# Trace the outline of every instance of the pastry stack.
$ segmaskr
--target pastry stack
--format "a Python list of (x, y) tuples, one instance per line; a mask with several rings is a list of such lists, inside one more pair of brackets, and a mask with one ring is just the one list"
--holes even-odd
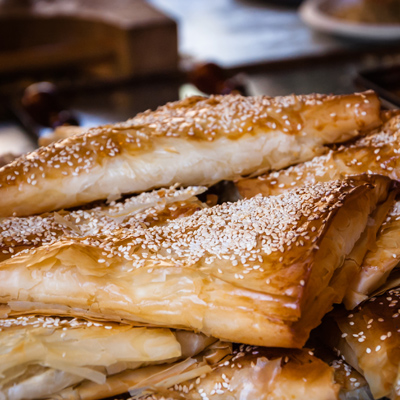
[[(106, 398), (215, 400), (226, 399), (347, 399), (400, 398), (399, 274), (397, 268), (400, 203), (395, 200), (398, 195), (400, 116), (381, 112), (379, 100), (373, 92), (340, 96), (243, 97), (234, 95), (190, 98), (140, 114), (127, 122), (79, 132), (27, 154), (0, 169), (0, 400), (55, 399), (93, 400)], [(235, 191), (221, 192), (221, 181), (230, 182)], [(231, 196), (232, 202), (217, 201), (216, 188), (220, 199)]]

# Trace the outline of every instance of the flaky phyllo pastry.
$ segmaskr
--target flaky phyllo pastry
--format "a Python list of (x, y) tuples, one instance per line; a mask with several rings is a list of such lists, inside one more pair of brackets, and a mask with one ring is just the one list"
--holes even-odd
[(360, 303), (365, 300), (377, 291), (386, 286), (389, 288), (400, 285), (399, 267), (398, 269), (400, 257), (400, 202), (397, 200), (390, 210), (385, 221), (381, 227), (375, 243), (366, 254), (359, 270), (352, 280), (344, 300), (346, 307), (351, 310)]
[(365, 380), (341, 360), (336, 360), (329, 365), (317, 357), (309, 350), (271, 349), (242, 345), (234, 345), (218, 341), (212, 338), (186, 331), (173, 331), (169, 329), (136, 327), (114, 323), (50, 317), (24, 316), (0, 320), (0, 400), (36, 399), (43, 398), (79, 400), (92, 400), (119, 395), (129, 391), (133, 398), (159, 398), (163, 395), (170, 398), (202, 399), (202, 393), (217, 399), (238, 399), (245, 395), (259, 399), (337, 399), (339, 391), (342, 399), (366, 390)]
[(271, 349), (242, 345), (237, 348), (221, 362), (214, 367), (213, 371), (204, 376), (183, 382), (169, 389), (157, 387), (150, 388), (146, 391), (150, 394), (144, 398), (148, 400), (182, 399), (193, 400), (213, 399), (218, 400), (250, 399), (265, 400), (308, 400), (312, 399), (321, 400), (337, 400), (341, 385), (335, 383), (334, 370), (321, 360), (313, 356), (312, 352), (306, 349), (294, 350)]
[(0, 299), (3, 304), (3, 312), (12, 315), (33, 312), (47, 314), (84, 316), (118, 321), (123, 320), (152, 325), (193, 330), (225, 340), (257, 345), (299, 348), (303, 346), (311, 329), (318, 325), (324, 314), (331, 309), (333, 303), (340, 303), (347, 287), (348, 277), (354, 273), (352, 263), (343, 263), (354, 247), (376, 223), (375, 215), (392, 200), (390, 179), (381, 177), (360, 176), (340, 181), (336, 181), (300, 188), (276, 197), (260, 197), (201, 209), (190, 216), (168, 221), (164, 224), (134, 229), (130, 232), (116, 231), (105, 237), (70, 237), (16, 254), (0, 263)]
[[(169, 387), (153, 377), (130, 388), (131, 400), (141, 399), (152, 400), (176, 400), (180, 399), (193, 400), (205, 400), (209, 399), (222, 400), (250, 399), (269, 400), (307, 400), (311, 399), (326, 400), (372, 400), (366, 381), (359, 373), (346, 363), (329, 352), (330, 361), (314, 356), (314, 351), (304, 348), (299, 350), (287, 349), (276, 349), (234, 344), (232, 351), (226, 351), (227, 343), (219, 342), (212, 345), (195, 358), (200, 362), (206, 360), (211, 369), (209, 373), (190, 379), (182, 380), (183, 374), (176, 378), (177, 383)], [(225, 354), (220, 358), (225, 346)], [(86, 400), (85, 396), (80, 400)]]
[(126, 122), (93, 129), (49, 145), (18, 159), (0, 169), (0, 216), (23, 216), (76, 206), (100, 199), (115, 199), (126, 193), (139, 192), (180, 183), (185, 186), (194, 185), (210, 185), (224, 179), (231, 180), (243, 176), (281, 168), (310, 159), (323, 152), (324, 144), (342, 142), (359, 135), (361, 131), (371, 129), (380, 125), (380, 102), (373, 92), (341, 96), (308, 95), (272, 98), (268, 97), (214, 96), (208, 98), (194, 97), (166, 105), (153, 112), (145, 112)]
[(388, 176), (395, 180), (400, 180), (400, 115), (396, 115), (385, 122), (383, 126), (351, 144), (343, 145), (311, 160), (288, 168), (262, 175), (256, 178), (244, 179), (237, 182), (237, 186), (241, 195), (245, 197), (251, 197), (257, 194), (270, 195), (276, 195), (302, 185), (344, 178), (346, 176), (365, 173), (373, 173)]
[[(193, 366), (198, 362), (192, 358), (218, 340), (191, 332), (175, 331), (164, 328), (149, 328), (74, 319), (27, 316), (0, 320), (0, 399), (5, 400), (52, 398), (56, 394), (62, 397), (68, 393), (71, 399), (74, 393), (87, 398), (94, 393), (101, 398), (107, 387), (110, 394), (119, 394), (125, 392), (132, 386), (139, 382), (131, 377), (143, 374), (143, 368), (164, 364), (165, 378), (172, 374), (178, 374), (176, 364), (182, 370), (190, 370), (194, 377), (208, 371), (204, 368), (196, 371)], [(141, 373), (136, 372), (141, 367)]]
[[(317, 157), (310, 161), (279, 171), (264, 175), (258, 178), (239, 181), (237, 185), (242, 196), (250, 197), (260, 193), (264, 195), (276, 195), (301, 185), (328, 181), (332, 179), (341, 179), (349, 175), (369, 172), (388, 176), (395, 180), (400, 180), (400, 116), (396, 115), (391, 118), (379, 129), (349, 145), (342, 145), (336, 150), (331, 150), (325, 155)], [(359, 259), (360, 270), (352, 281), (344, 301), (347, 308), (351, 309), (364, 300), (382, 285), (384, 285), (391, 272), (398, 265), (400, 256), (400, 203), (396, 202), (393, 206), (381, 228), (376, 241), (372, 241), (364, 246), (368, 251), (364, 260)]]
[(232, 344), (219, 341), (189, 332), (178, 331), (174, 334), (178, 336), (182, 349), (182, 355), (181, 359), (175, 359), (175, 362), (163, 363), (147, 363), (148, 365), (144, 367), (133, 369), (129, 369), (109, 375), (104, 383), (100, 384), (87, 380), (78, 385), (67, 388), (57, 393), (54, 397), (55, 399), (78, 400), (95, 400), (107, 397), (115, 396), (129, 392), (136, 398), (143, 399), (149, 388), (158, 388), (162, 390), (170, 388), (192, 379), (196, 380), (211, 372), (219, 363), (232, 354)]
[[(129, 392), (134, 399), (159, 398), (163, 395), (170, 398), (200, 399), (205, 396), (217, 399), (239, 399), (246, 395), (250, 398), (274, 400), (305, 399), (337, 399), (339, 391), (346, 393), (344, 368), (336, 364), (333, 369), (326, 363), (314, 356), (312, 351), (305, 349), (298, 350), (270, 349), (244, 345), (233, 345), (196, 333), (157, 328), (145, 328), (126, 326), (117, 324), (55, 318), (40, 318), (31, 316), (4, 320), (0, 337), (1, 344), (8, 346), (9, 351), (0, 354), (2, 363), (1, 368), (4, 377), (0, 379), (0, 398), (10, 400), (46, 398), (76, 400), (91, 400), (114, 396)], [(21, 352), (22, 345), (26, 350)]]
[(24, 217), (12, 217), (0, 218), (0, 262), (20, 252), (26, 252), (35, 248), (57, 242), (62, 239), (92, 237), (104, 237), (114, 232), (126, 234), (136, 229), (141, 229), (156, 225), (162, 225), (168, 220), (190, 215), (196, 211), (206, 206), (195, 197), (205, 191), (206, 187), (189, 187), (185, 189), (178, 189), (172, 187), (168, 189), (161, 189), (129, 198), (122, 202), (113, 202), (108, 205), (101, 204), (90, 208), (77, 209), (69, 211), (63, 210), (47, 213), (40, 215)]
[(385, 396), (393, 400), (400, 400), (400, 326), (399, 317), (400, 292), (399, 288), (390, 290), (379, 296), (373, 297), (352, 311), (333, 313), (325, 323), (325, 330), (330, 333), (323, 336), (330, 342), (331, 346), (336, 348), (342, 357), (365, 377), (369, 385), (374, 398), (378, 399)]

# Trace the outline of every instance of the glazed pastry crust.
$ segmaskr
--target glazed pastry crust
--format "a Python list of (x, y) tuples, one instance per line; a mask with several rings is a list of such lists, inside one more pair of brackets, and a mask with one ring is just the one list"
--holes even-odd
[(400, 356), (399, 350), (400, 346), (399, 317), (398, 305), (400, 300), (400, 290), (396, 288), (388, 291), (382, 295), (372, 298), (354, 310), (343, 313), (335, 313), (330, 316), (338, 329), (336, 336), (332, 335), (335, 331), (328, 326), (331, 338), (331, 345), (335, 346), (348, 363), (363, 374), (369, 385), (374, 398), (388, 397), (393, 400), (398, 399), (400, 394), (400, 384), (399, 380)]
[(21, 217), (12, 217), (0, 218), (0, 262), (5, 260), (21, 252), (47, 245), (70, 238), (82, 238), (89, 236), (102, 238), (115, 232), (122, 234), (127, 234), (133, 230), (146, 228), (151, 226), (164, 224), (169, 220), (191, 215), (196, 211), (207, 206), (195, 197), (208, 189), (204, 187), (190, 187), (183, 189), (172, 187), (168, 189), (161, 189), (129, 198), (122, 202), (113, 202), (108, 205), (102, 204), (89, 208), (77, 209), (69, 211), (63, 210), (35, 216)]
[(231, 180), (247, 175), (281, 168), (310, 159), (324, 150), (323, 144), (345, 141), (360, 134), (360, 131), (374, 128), (381, 123), (378, 98), (372, 91), (367, 93), (339, 96), (312, 95), (271, 98), (267, 97), (213, 96), (209, 98), (195, 97), (166, 105), (153, 112), (149, 111), (123, 123), (96, 128), (49, 145), (18, 159), (0, 169), (0, 216), (23, 216), (76, 206), (100, 199), (115, 199), (125, 193), (141, 192), (178, 183), (185, 185), (210, 185), (224, 179)]
[(307, 400), (311, 399), (328, 400), (339, 400), (339, 385), (334, 382), (333, 369), (312, 354), (309, 349), (295, 350), (270, 349), (241, 345), (232, 355), (214, 367), (213, 371), (202, 378), (180, 383), (168, 390), (155, 389), (155, 393), (148, 396), (146, 400), (186, 399), (191, 400), (213, 399), (218, 400), (230, 400), (243, 398), (265, 400)]
[(248, 198), (257, 194), (268, 195), (277, 195), (293, 188), (308, 184), (338, 179), (351, 175), (363, 173), (374, 173), (390, 177), (395, 180), (400, 180), (400, 116), (396, 115), (390, 119), (379, 129), (349, 145), (344, 145), (335, 150), (330, 150), (326, 155), (318, 156), (311, 160), (282, 170), (273, 172), (255, 178), (239, 180), (236, 184), (239, 192), (243, 198)]
[[(387, 198), (390, 185), (389, 178), (366, 176), (301, 188), (280, 196), (267, 198), (257, 197), (253, 199), (203, 209), (190, 216), (171, 221), (163, 225), (135, 230), (128, 235), (117, 233), (101, 239), (97, 237), (71, 238), (13, 256), (0, 264), (0, 298), (12, 314), (33, 311), (49, 313), (78, 315), (193, 330), (228, 341), (276, 347), (302, 347), (311, 329), (318, 325), (324, 314), (331, 309), (333, 303), (341, 301), (347, 286), (347, 273), (341, 273), (342, 263), (366, 227), (370, 213)], [(242, 329), (249, 325), (253, 329)]]

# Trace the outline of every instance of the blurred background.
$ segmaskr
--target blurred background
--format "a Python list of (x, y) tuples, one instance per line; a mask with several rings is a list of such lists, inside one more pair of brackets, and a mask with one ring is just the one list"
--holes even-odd
[(240, 93), (246, 95), (271, 95), (305, 94), (315, 92), (341, 94), (372, 88), (378, 91), (388, 108), (400, 107), (400, 0), (147, 0), (0, 0), (0, 164), (9, 162), (15, 156), (62, 137), (79, 132), (84, 128), (125, 120), (140, 112), (189, 95)]

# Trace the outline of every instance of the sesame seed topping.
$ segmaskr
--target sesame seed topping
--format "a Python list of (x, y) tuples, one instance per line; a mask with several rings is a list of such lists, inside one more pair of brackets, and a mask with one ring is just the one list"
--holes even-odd
[[(329, 150), (326, 154), (316, 157), (309, 161), (284, 169), (265, 174), (257, 178), (245, 179), (238, 182), (238, 188), (248, 197), (257, 193), (261, 193), (265, 195), (277, 195), (294, 187), (303, 185), (307, 183), (323, 182), (329, 180), (338, 179), (342, 176), (363, 173), (375, 173), (385, 175), (398, 180), (398, 171), (400, 163), (400, 116), (395, 116), (382, 127), (375, 130), (370, 134), (349, 145), (343, 145), (335, 150)], [(376, 157), (366, 155), (375, 153)]]
[[(255, 97), (235, 95), (217, 96), (207, 98), (198, 96), (167, 104), (154, 111), (148, 110), (125, 122), (89, 129), (85, 132), (51, 144), (27, 155), (21, 157), (4, 167), (0, 168), (0, 186), (9, 185), (20, 185), (22, 181), (32, 185), (40, 184), (41, 179), (53, 178), (61, 175), (74, 176), (88, 172), (95, 166), (104, 162), (104, 158), (112, 158), (124, 152), (145, 151), (152, 148), (152, 141), (160, 137), (170, 138), (183, 137), (188, 140), (212, 141), (219, 137), (237, 138), (245, 134), (252, 134), (260, 128), (280, 129), (289, 134), (298, 134), (303, 123), (301, 113), (335, 99), (335, 97), (320, 95), (273, 97), (261, 96)], [(280, 115), (284, 107), (286, 114)]]
[[(70, 211), (61, 211), (37, 216), (0, 218), (0, 261), (37, 247), (51, 244), (59, 240), (70, 238), (84, 238), (88, 236), (105, 236), (117, 231), (123, 234), (128, 234), (135, 229), (143, 230), (150, 226), (164, 223), (169, 219), (173, 219), (182, 215), (189, 215), (200, 208), (200, 204), (194, 196), (206, 190), (202, 187), (191, 187), (184, 189), (178, 189), (172, 187), (142, 194), (129, 198), (123, 202), (113, 202), (108, 206), (100, 206), (89, 209), (85, 209)], [(105, 257), (99, 257), (98, 263), (106, 263)]]
[[(24, 327), (42, 328), (55, 329), (66, 329), (87, 328), (93, 325), (93, 322), (87, 320), (75, 318), (65, 318), (61, 319), (58, 317), (41, 316), (30, 315), (26, 316), (21, 316), (13, 318), (0, 319), (0, 326), (2, 330), (19, 328)], [(111, 324), (109, 327), (105, 326), (101, 323), (96, 322), (94, 325), (97, 327), (100, 327), (108, 329), (112, 329)], [(61, 335), (62, 338), (66, 335)]]
[[(181, 268), (192, 267), (202, 259), (206, 268), (215, 268), (217, 274), (228, 276), (235, 280), (243, 280), (245, 274), (263, 277), (265, 282), (269, 279), (270, 285), (274, 284), (268, 264), (260, 265), (260, 257), (267, 256), (278, 261), (283, 256), (291, 258), (290, 254), (297, 254), (297, 245), (304, 246), (301, 254), (313, 251), (324, 225), (330, 221), (326, 217), (334, 210), (342, 206), (345, 195), (356, 187), (354, 181), (350, 179), (346, 181), (335, 181), (296, 189), (281, 196), (269, 197), (257, 196), (251, 199), (204, 208), (189, 216), (168, 221), (164, 224), (142, 227), (138, 224), (132, 230), (111, 232), (103, 238), (90, 236), (69, 238), (68, 244), (72, 241), (96, 248), (99, 253), (98, 259), (100, 263), (107, 263), (109, 259), (115, 265), (137, 268), (152, 268), (163, 261)], [(300, 274), (297, 284), (303, 286), (307, 283)], [(280, 264), (280, 269), (286, 269), (285, 258)], [(319, 228), (314, 232), (310, 232), (313, 226)], [(123, 260), (133, 260), (130, 265)], [(292, 258), (288, 265), (292, 265)]]
[[(397, 357), (394, 363), (392, 356), (397, 350), (400, 337), (400, 331), (395, 315), (398, 315), (398, 310), (390, 305), (400, 300), (400, 288), (394, 288), (389, 290), (383, 294), (367, 300), (351, 312), (352, 316), (351, 321), (344, 315), (338, 315), (335, 317), (337, 325), (343, 333), (341, 336), (347, 344), (351, 347), (354, 354), (350, 358), (356, 358), (361, 368), (367, 373), (372, 375), (374, 373), (371, 369), (377, 356), (376, 353), (380, 353), (380, 367), (387, 374), (397, 374), (398, 364)], [(337, 342), (337, 346), (342, 352), (346, 352), (346, 345), (342, 342)]]

